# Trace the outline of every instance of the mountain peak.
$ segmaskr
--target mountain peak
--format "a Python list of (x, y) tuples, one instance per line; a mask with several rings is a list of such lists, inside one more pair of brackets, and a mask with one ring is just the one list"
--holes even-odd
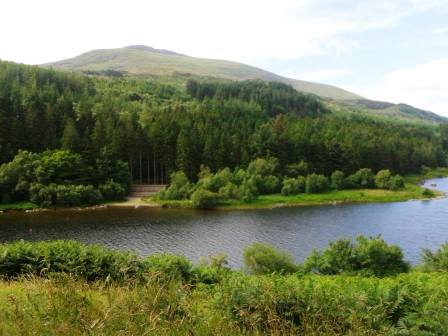
[(124, 47), (126, 49), (131, 49), (148, 52), (157, 53), (165, 55), (178, 56), (183, 56), (182, 54), (176, 53), (176, 52), (164, 49), (157, 49), (149, 46), (141, 45), (132, 45)]

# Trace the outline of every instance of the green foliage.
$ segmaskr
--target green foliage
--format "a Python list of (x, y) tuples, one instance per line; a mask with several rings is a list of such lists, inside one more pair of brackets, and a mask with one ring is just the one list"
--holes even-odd
[(307, 193), (318, 193), (323, 192), (329, 189), (329, 185), (328, 180), (324, 175), (315, 174), (311, 174), (307, 176), (306, 181), (306, 188), (305, 188)]
[(266, 159), (264, 158), (258, 158), (250, 162), (247, 169), (247, 173), (252, 176), (256, 176), (258, 175), (264, 177), (268, 176), (275, 175), (276, 172), (278, 168), (278, 160), (275, 158), (271, 157)]
[(375, 177), (371, 169), (367, 168), (363, 168), (359, 170), (354, 174), (349, 176), (347, 180), (347, 185), (351, 187), (356, 189), (361, 188), (374, 188), (375, 186)]
[(219, 199), (219, 195), (218, 194), (202, 188), (198, 188), (192, 195), (191, 197), (192, 205), (196, 208), (205, 209), (209, 209), (215, 207), (218, 203)]
[(100, 191), (95, 186), (97, 181), (103, 179), (96, 179), (94, 172), (102, 165), (92, 166), (86, 164), (81, 155), (64, 150), (56, 150), (54, 151), (46, 151), (36, 154), (25, 151), (20, 151), (11, 162), (4, 164), (0, 166), (0, 189), (10, 200), (29, 200), (44, 207), (57, 206), (71, 206), (96, 204), (102, 201), (103, 197), (108, 200), (122, 199), (125, 195), (125, 189), (129, 182), (127, 164), (114, 160), (107, 161), (112, 165), (104, 176), (116, 176), (121, 179), (122, 184), (111, 181), (107, 181), (99, 187)]
[(423, 262), (422, 266), (424, 270), (429, 271), (439, 271), (448, 272), (448, 243), (444, 243), (437, 251), (433, 252), (428, 249), (423, 249)]
[(297, 195), (297, 194), (305, 192), (306, 183), (306, 179), (302, 176), (298, 176), (297, 178), (285, 178), (283, 181), (283, 186), (281, 190), (282, 195), (288, 196), (289, 195)]
[(389, 189), (391, 185), (392, 174), (391, 174), (390, 170), (386, 169), (382, 169), (384, 170), (380, 170), (375, 176), (375, 184), (377, 188), (384, 189)]
[(400, 175), (396, 175), (392, 177), (390, 183), (390, 189), (393, 190), (398, 190), (403, 189), (405, 185), (404, 180)]
[(304, 266), (307, 270), (316, 272), (322, 274), (339, 274), (343, 273), (354, 274), (360, 274), (368, 276), (387, 276), (409, 271), (409, 264), (404, 261), (402, 251), (399, 247), (392, 245), (388, 245), (384, 240), (379, 237), (375, 238), (367, 238), (359, 235), (356, 240), (356, 245), (350, 240), (342, 239), (335, 242), (331, 242), (328, 248), (322, 252), (314, 251), (307, 259)]
[(333, 172), (331, 176), (331, 188), (337, 190), (343, 190), (345, 187), (345, 174), (342, 172), (338, 170), (337, 170)]
[[(288, 275), (271, 261), (274, 254), (278, 259), (278, 252), (263, 248), (253, 255), (266, 262), (277, 274), (249, 275), (228, 269), (225, 256), (220, 255), (194, 266), (186, 258), (167, 254), (155, 255), (141, 259), (132, 254), (112, 251), (98, 246), (87, 246), (79, 243), (58, 241), (33, 243), (20, 242), (0, 245), (0, 275), (4, 277), (0, 282), (0, 321), (0, 333), (7, 335), (48, 335), (97, 333), (107, 335), (124, 334), (139, 335), (151, 330), (156, 334), (191, 335), (192, 331), (199, 334), (254, 335), (446, 335), (448, 331), (448, 312), (446, 308), (448, 281), (446, 267), (447, 243), (429, 256), (427, 273), (417, 271), (399, 274), (391, 272), (392, 276), (370, 277), (371, 273), (329, 276), (298, 273)], [(338, 243), (339, 258), (335, 258), (343, 268), (347, 260), (364, 260), (371, 268), (373, 260), (392, 254), (377, 238), (368, 242), (366, 238), (361, 249), (342, 241)]]
[(305, 176), (309, 174), (310, 173), (310, 169), (309, 164), (302, 160), (298, 163), (294, 163), (286, 165), (285, 170), (285, 172), (288, 177), (292, 177), (294, 178), (300, 176)]
[(167, 189), (160, 192), (157, 197), (164, 200), (178, 200), (189, 199), (193, 190), (193, 184), (191, 184), (184, 172), (176, 172), (171, 174), (171, 181), (170, 185)]
[(286, 252), (277, 250), (273, 247), (269, 245), (260, 243), (255, 243), (250, 246), (246, 247), (243, 254), (245, 266), (251, 274), (260, 274), (281, 273), (279, 274), (293, 273), (298, 271), (299, 267), (295, 264), (292, 256)]
[(103, 196), (101, 192), (90, 185), (89, 186), (79, 185), (58, 185), (53, 183), (46, 186), (41, 184), (32, 184), (30, 188), (30, 200), (34, 203), (46, 208), (53, 206), (70, 207), (72, 206), (97, 204), (103, 200)]
[(143, 271), (143, 264), (134, 254), (112, 251), (97, 245), (86, 245), (72, 241), (55, 241), (31, 243), (21, 241), (16, 243), (0, 244), (0, 275), (8, 277), (16, 277), (22, 275), (33, 275), (44, 276), (56, 272), (62, 272), (67, 273), (76, 278), (81, 278), (91, 281), (100, 279), (105, 280), (109, 279), (120, 281), (136, 277), (141, 275)]
[(159, 254), (152, 255), (148, 257), (144, 260), (145, 269), (151, 272), (161, 273), (164, 276), (169, 278), (182, 280), (187, 282), (193, 279), (193, 266), (191, 262), (186, 258), (182, 256), (178, 256), (167, 253)]
[(125, 198), (126, 194), (124, 187), (120, 184), (114, 181), (115, 180), (110, 180), (105, 183), (106, 184), (102, 184), (98, 187), (100, 191), (103, 196), (104, 200), (122, 200)]

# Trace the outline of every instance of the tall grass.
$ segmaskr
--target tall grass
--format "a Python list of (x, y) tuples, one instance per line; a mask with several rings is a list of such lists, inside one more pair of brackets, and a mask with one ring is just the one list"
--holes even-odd
[(185, 258), (166, 254), (142, 259), (132, 254), (111, 251), (98, 246), (87, 246), (76, 242), (53, 242), (31, 243), (20, 242), (0, 245), (0, 274), (4, 277), (0, 282), (0, 335), (396, 335), (448, 335), (448, 275), (445, 262), (446, 244), (437, 252), (425, 252), (430, 260), (433, 272), (414, 271), (383, 277), (344, 274), (330, 275), (305, 274), (302, 270), (293, 274), (248, 275), (243, 272), (228, 270), (222, 257), (213, 258), (207, 263), (195, 265)]

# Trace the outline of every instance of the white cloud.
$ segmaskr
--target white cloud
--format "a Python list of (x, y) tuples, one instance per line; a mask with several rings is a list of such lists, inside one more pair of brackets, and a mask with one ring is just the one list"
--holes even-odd
[(425, 63), (393, 72), (385, 76), (376, 87), (365, 90), (364, 94), (369, 98), (388, 101), (396, 103), (406, 103), (421, 108), (435, 112), (442, 115), (448, 116), (448, 57)]

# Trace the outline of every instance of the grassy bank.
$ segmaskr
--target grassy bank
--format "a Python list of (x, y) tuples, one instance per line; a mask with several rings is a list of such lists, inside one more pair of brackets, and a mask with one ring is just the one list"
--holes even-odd
[[(252, 209), (273, 208), (285, 206), (309, 206), (329, 204), (348, 203), (366, 203), (389, 202), (396, 202), (420, 199), (428, 199), (442, 196), (444, 194), (435, 190), (428, 194), (420, 184), (423, 180), (431, 178), (448, 176), (448, 169), (441, 168), (436, 170), (430, 170), (427, 174), (407, 176), (405, 179), (405, 188), (397, 191), (378, 189), (334, 190), (322, 193), (310, 194), (303, 193), (298, 195), (289, 196), (285, 196), (281, 194), (261, 195), (250, 201), (232, 200), (221, 201), (216, 208), (233, 210), (242, 209)], [(162, 207), (181, 208), (188, 208), (193, 206), (190, 200), (175, 201), (177, 200), (158, 200), (150, 197), (143, 200), (149, 203), (157, 204)]]
[[(355, 272), (339, 272), (335, 275), (316, 274), (299, 267), (284, 274), (267, 270), (261, 275), (248, 275), (253, 268), (237, 271), (227, 268), (222, 257), (211, 258), (208, 263), (194, 265), (185, 258), (171, 255), (158, 255), (142, 258), (130, 253), (113, 251), (100, 247), (60, 241), (53, 242), (0, 244), (0, 335), (416, 335), (448, 335), (448, 279), (444, 254), (448, 249), (448, 245), (441, 249), (421, 271), (395, 268), (390, 262), (401, 260), (399, 251), (377, 239), (369, 241), (361, 239), (355, 247), (358, 262), (347, 258), (345, 266), (362, 267)], [(257, 254), (251, 254), (250, 261), (257, 260), (261, 265), (277, 267), (280, 260), (284, 260), (282, 253), (267, 250), (255, 244), (247, 251), (256, 249)], [(321, 256), (327, 260), (322, 266), (335, 265), (341, 262), (339, 250), (341, 241), (337, 250), (330, 246)], [(382, 272), (384, 267), (394, 270), (393, 275), (369, 276), (367, 270), (377, 269)], [(271, 265), (267, 257), (278, 262)]]
[(31, 202), (18, 202), (16, 203), (0, 204), (0, 211), (17, 210), (31, 210), (39, 208), (39, 206)]

